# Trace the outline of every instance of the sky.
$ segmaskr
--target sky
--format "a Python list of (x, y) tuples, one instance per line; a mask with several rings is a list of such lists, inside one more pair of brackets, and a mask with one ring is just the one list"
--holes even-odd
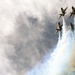
[(54, 48), (57, 43), (58, 39), (58, 35), (55, 34), (55, 30), (57, 26), (57, 22), (62, 20), (63, 19), (58, 20), (59, 14), (61, 12), (60, 9), (62, 7), (64, 8), (68, 6), (67, 14), (66, 14), (65, 18), (68, 24), (69, 23), (73, 21), (72, 17), (71, 19), (68, 19), (69, 13), (70, 15), (71, 7), (74, 6), (75, 6), (75, 1), (73, 0), (43, 0), (14, 0), (16, 1), (10, 0), (0, 0), (0, 62), (0, 74), (3, 75), (23, 75), (33, 68), (33, 66), (37, 64), (38, 62), (43, 61), (45, 60), (42, 58), (48, 54), (51, 54), (52, 50), (52, 48)]

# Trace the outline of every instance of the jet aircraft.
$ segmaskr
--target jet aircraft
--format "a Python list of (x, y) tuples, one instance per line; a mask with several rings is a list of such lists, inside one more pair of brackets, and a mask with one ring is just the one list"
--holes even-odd
[(70, 16), (69, 19), (70, 17), (75, 15), (75, 7), (72, 6), (72, 13), (71, 11)]
[(74, 30), (74, 26), (71, 22), (70, 24), (70, 28), (73, 32)]
[(66, 9), (61, 8), (61, 12), (63, 13), (59, 14), (60, 15), (59, 19), (63, 16), (65, 16), (66, 12), (66, 11), (68, 7), (64, 8)]
[(62, 26), (60, 22), (58, 22), (58, 28), (56, 29), (56, 33), (60, 32), (62, 29), (63, 24)]

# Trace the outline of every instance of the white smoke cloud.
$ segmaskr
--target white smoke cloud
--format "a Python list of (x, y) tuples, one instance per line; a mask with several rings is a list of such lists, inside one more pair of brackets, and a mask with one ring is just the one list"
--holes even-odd
[[(2, 37), (0, 37), (0, 74), (3, 75), (15, 75), (16, 73), (16, 72), (12, 67), (11, 62), (12, 61), (7, 58), (7, 53), (10, 53), (12, 56), (14, 53), (13, 49), (14, 51), (13, 47), (8, 44), (6, 40)], [(11, 50), (12, 47), (12, 51), (8, 51)]]
[(74, 34), (75, 33), (70, 30), (66, 31), (65, 26), (66, 25), (64, 21), (64, 17), (63, 19), (63, 31), (61, 39), (58, 40), (58, 42), (57, 46), (54, 50), (54, 51), (51, 55), (49, 59), (48, 59), (46, 63), (45, 61), (45, 63), (41, 65), (41, 67), (38, 66), (36, 67), (27, 74), (30, 75), (39, 75), (37, 74), (42, 75), (64, 75), (66, 72), (67, 74), (68, 75), (68, 72), (67, 72), (69, 68), (72, 55), (73, 50), (74, 52), (75, 47), (74, 46), (75, 42), (74, 37), (75, 39)]

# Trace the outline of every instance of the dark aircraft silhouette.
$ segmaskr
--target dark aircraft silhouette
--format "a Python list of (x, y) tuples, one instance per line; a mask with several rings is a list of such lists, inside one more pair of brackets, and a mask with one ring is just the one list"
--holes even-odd
[(62, 26), (59, 21), (58, 23), (58, 29), (56, 29), (56, 33), (60, 32), (62, 29), (63, 24)]
[(61, 10), (62, 14), (58, 14), (60, 15), (59, 19), (63, 16), (65, 16), (66, 12), (66, 11), (68, 7), (64, 8), (66, 9), (61, 8)]
[(74, 30), (74, 26), (71, 22), (70, 24), (70, 28), (73, 32)]
[(70, 17), (75, 15), (75, 9), (72, 5), (72, 13), (71, 11), (70, 16), (69, 19)]

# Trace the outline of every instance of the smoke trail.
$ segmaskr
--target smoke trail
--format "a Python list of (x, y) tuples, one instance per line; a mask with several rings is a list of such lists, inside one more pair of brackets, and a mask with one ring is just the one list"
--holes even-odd
[(74, 17), (74, 30), (75, 28), (75, 15)]
[(58, 40), (60, 41), (61, 37), (61, 33), (59, 31), (59, 36)]
[(53, 53), (52, 53), (50, 58), (48, 59), (50, 60), (46, 60), (48, 61), (41, 65), (43, 66), (40, 67), (38, 66), (34, 68), (31, 72), (28, 72), (28, 75), (65, 75), (67, 73), (68, 75), (67, 71), (69, 67), (72, 54), (72, 52), (73, 52), (75, 48), (74, 47), (74, 35), (72, 31), (70, 30), (66, 31), (66, 24), (64, 18), (63, 19), (63, 31), (62, 35), (63, 35), (61, 40), (60, 38), (60, 42), (58, 39), (58, 43), (56, 48), (55, 48)]
[(66, 23), (64, 17), (63, 18), (63, 26), (62, 30), (63, 28), (62, 32), (63, 36), (62, 34), (63, 37), (66, 32), (67, 32), (67, 28)]
[[(73, 40), (74, 38), (73, 44), (74, 42), (73, 46), (73, 49), (71, 57), (69, 69), (68, 70), (70, 75), (75, 75), (75, 66), (74, 68), (75, 64), (75, 29), (73, 35), (74, 33), (73, 38), (74, 36)], [(75, 16), (74, 18), (74, 30), (75, 28)]]
[[(55, 52), (54, 53), (52, 56), (54, 59), (52, 63), (52, 67), (51, 70), (52, 68), (51, 73), (53, 75), (62, 75), (60, 74), (64, 75), (62, 73), (65, 69), (66, 71), (66, 67), (67, 68), (69, 64), (69, 60), (71, 55), (71, 51), (73, 42), (71, 35), (72, 37), (72, 32), (70, 31), (68, 31), (65, 36), (67, 37), (62, 37), (62, 41), (61, 39), (59, 49), (57, 46), (57, 51)], [(67, 38), (68, 38), (68, 39), (67, 40)], [(71, 41), (70, 42), (70, 40), (71, 40)], [(65, 43), (65, 41), (66, 41), (66, 42)], [(71, 44), (70, 45), (70, 43), (71, 43)], [(56, 50), (56, 49), (55, 48), (55, 50)]]

